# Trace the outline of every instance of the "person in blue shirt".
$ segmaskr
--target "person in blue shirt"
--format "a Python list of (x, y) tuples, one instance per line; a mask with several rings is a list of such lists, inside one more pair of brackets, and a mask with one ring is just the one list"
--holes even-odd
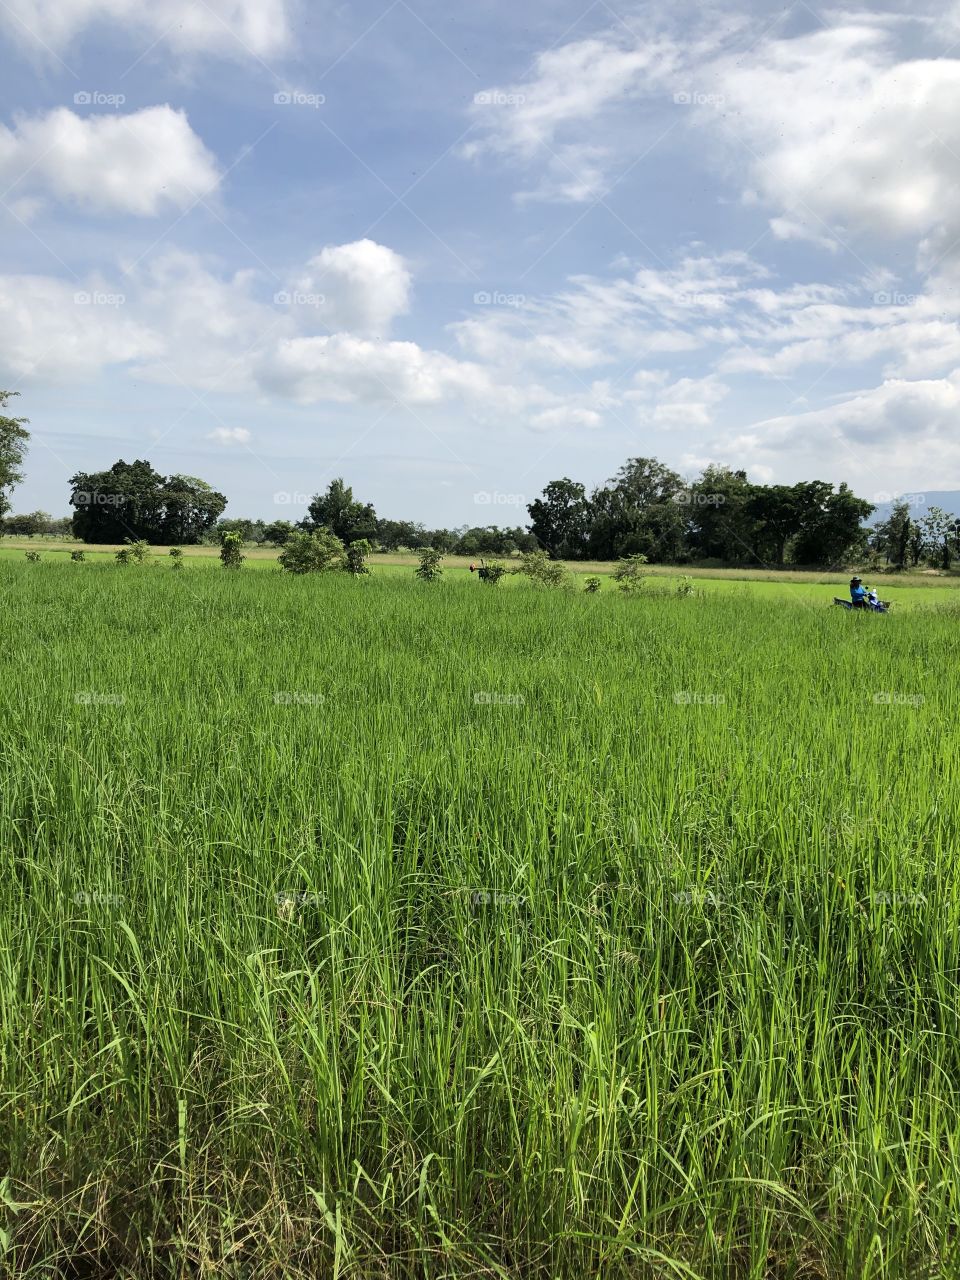
[(860, 609), (867, 607), (866, 602), (868, 593), (866, 588), (863, 586), (861, 578), (856, 576), (851, 579), (850, 586), (850, 594), (853, 607)]

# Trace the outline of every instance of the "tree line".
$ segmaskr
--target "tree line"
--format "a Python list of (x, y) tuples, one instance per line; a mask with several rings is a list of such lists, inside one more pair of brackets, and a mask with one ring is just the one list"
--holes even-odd
[[(230, 534), (242, 542), (286, 546), (294, 533), (327, 530), (346, 546), (363, 540), (382, 552), (430, 547), (444, 554), (505, 556), (541, 550), (553, 559), (607, 561), (642, 555), (649, 563), (825, 568), (868, 561), (906, 568), (926, 563), (949, 569), (960, 553), (960, 520), (937, 507), (915, 519), (907, 503), (895, 503), (888, 518), (872, 529), (866, 525), (875, 505), (856, 495), (848, 485), (815, 480), (786, 485), (751, 483), (745, 471), (711, 464), (691, 483), (655, 458), (630, 458), (610, 480), (588, 492), (584, 484), (566, 477), (550, 482), (527, 508), (529, 522), (525, 527), (471, 526), (432, 529), (417, 521), (380, 518), (371, 503), (359, 501), (341, 477), (312, 498), (301, 521), (223, 518), (227, 497), (201, 478), (182, 474), (163, 476), (147, 460), (118, 461), (102, 472), (78, 472), (70, 478), (72, 516), (56, 520), (43, 511), (10, 516), (9, 492), (19, 480), (27, 440), (26, 419), (0, 416), (0, 517), (4, 533), (70, 535), (85, 543), (220, 544)], [(0, 411), (13, 393), (0, 392)]]

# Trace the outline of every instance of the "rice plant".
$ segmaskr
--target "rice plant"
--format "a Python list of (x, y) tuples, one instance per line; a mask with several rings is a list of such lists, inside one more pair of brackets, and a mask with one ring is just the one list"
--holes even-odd
[(953, 1276), (960, 1272), (960, 1174), (958, 630), (955, 610), (868, 617), (729, 591), (709, 598), (517, 589), (493, 593), (448, 576), (422, 591), (409, 575), (129, 573), (106, 561), (31, 567), (0, 561), (0, 860), (1, 1274), (13, 1276), (439, 1277), (845, 1277)]

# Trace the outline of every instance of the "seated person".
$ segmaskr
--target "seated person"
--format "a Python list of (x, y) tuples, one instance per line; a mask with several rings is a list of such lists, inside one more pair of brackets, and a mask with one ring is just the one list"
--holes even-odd
[(863, 585), (860, 577), (855, 576), (851, 579), (850, 586), (850, 590), (851, 600), (854, 608), (866, 608), (867, 589)]

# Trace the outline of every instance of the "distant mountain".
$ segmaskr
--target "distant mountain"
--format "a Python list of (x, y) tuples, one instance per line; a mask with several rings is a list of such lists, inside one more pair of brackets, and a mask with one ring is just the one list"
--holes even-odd
[(960, 518), (960, 490), (946, 491), (929, 490), (923, 493), (914, 491), (878, 493), (870, 494), (865, 492), (861, 494), (876, 505), (876, 510), (868, 519), (867, 523), (872, 526), (884, 521), (889, 517), (894, 500), (907, 501), (910, 505), (910, 513), (913, 518), (920, 518), (932, 507), (938, 507)]

